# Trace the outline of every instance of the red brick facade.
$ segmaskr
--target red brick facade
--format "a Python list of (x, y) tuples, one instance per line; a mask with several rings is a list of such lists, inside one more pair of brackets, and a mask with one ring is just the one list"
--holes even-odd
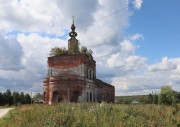
[(72, 29), (71, 37), (71, 38), (68, 43), (68, 54), (66, 54), (54, 57), (48, 57), (48, 75), (44, 80), (44, 85), (43, 89), (44, 93), (44, 102), (45, 104), (49, 104), (63, 102), (102, 102), (102, 101), (115, 103), (114, 102), (115, 96), (115, 89), (112, 85), (105, 83), (100, 80), (96, 79), (96, 63), (91, 55), (92, 54), (82, 53), (78, 51), (78, 44), (76, 38), (77, 34), (72, 27), (76, 27), (74, 26), (74, 23), (71, 28)]

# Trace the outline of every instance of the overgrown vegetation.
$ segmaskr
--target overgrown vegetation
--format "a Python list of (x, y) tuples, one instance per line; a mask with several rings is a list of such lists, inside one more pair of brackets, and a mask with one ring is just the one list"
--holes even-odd
[(82, 46), (80, 52), (82, 53), (91, 54), (92, 56), (93, 52), (91, 49), (88, 49), (84, 46)]
[(76, 104), (60, 103), (62, 104), (52, 106), (44, 105), (32, 105), (34, 106), (27, 105), (21, 106), (16, 109), (11, 111), (8, 116), (0, 120), (1, 127), (133, 127), (141, 127), (139, 126), (148, 127), (176, 127), (180, 126), (180, 107), (176, 106), (176, 107), (161, 105), (129, 105), (107, 104), (89, 104), (84, 103), (82, 104), (78, 103)]
[(64, 46), (63, 48), (55, 47), (56, 48), (52, 48), (50, 54), (50, 56), (58, 56), (68, 54), (68, 52), (66, 48)]
[[(49, 55), (52, 56), (56, 56), (67, 55), (68, 54), (68, 50), (64, 47), (63, 48), (55, 47), (56, 48), (52, 48)], [(79, 49), (81, 50), (77, 53), (84, 53), (88, 55), (92, 55), (93, 51), (90, 49), (88, 49), (84, 46), (83, 46)]]
[(31, 98), (29, 94), (24, 94), (23, 92), (19, 93), (17, 92), (13, 92), (13, 93), (8, 89), (6, 92), (2, 93), (0, 91), (0, 105), (4, 105), (8, 106), (6, 105), (10, 106), (13, 105), (26, 104), (30, 104), (31, 102)]

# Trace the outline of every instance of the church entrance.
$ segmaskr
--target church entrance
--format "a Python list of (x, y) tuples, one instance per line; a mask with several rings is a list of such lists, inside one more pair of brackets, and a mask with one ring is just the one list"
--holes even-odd
[(54, 103), (58, 103), (60, 101), (59, 96), (59, 92), (58, 91), (54, 91), (53, 94), (53, 101)]

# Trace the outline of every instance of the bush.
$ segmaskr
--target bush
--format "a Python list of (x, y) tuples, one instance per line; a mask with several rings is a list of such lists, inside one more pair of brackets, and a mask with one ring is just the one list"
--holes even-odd
[(66, 54), (68, 54), (68, 50), (67, 52), (66, 48), (61, 48), (55, 47), (54, 49), (53, 47), (50, 53), (50, 56), (58, 56)]
[(174, 92), (171, 87), (172, 86), (167, 85), (165, 87), (164, 85), (161, 89), (159, 96), (159, 104), (171, 105), (175, 103), (176, 101), (175, 97)]

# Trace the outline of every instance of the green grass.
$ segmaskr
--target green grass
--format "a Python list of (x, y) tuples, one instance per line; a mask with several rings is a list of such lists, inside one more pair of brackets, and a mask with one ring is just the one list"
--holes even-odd
[(26, 105), (18, 107), (10, 112), (7, 116), (0, 120), (0, 126), (3, 127), (141, 127), (180, 127), (180, 106), (175, 106), (173, 107), (161, 105), (128, 105), (106, 104), (102, 105), (98, 104), (69, 104), (63, 103), (65, 104), (61, 104), (52, 106), (44, 105)]
[(16, 106), (0, 106), (0, 109), (7, 108), (14, 108)]

